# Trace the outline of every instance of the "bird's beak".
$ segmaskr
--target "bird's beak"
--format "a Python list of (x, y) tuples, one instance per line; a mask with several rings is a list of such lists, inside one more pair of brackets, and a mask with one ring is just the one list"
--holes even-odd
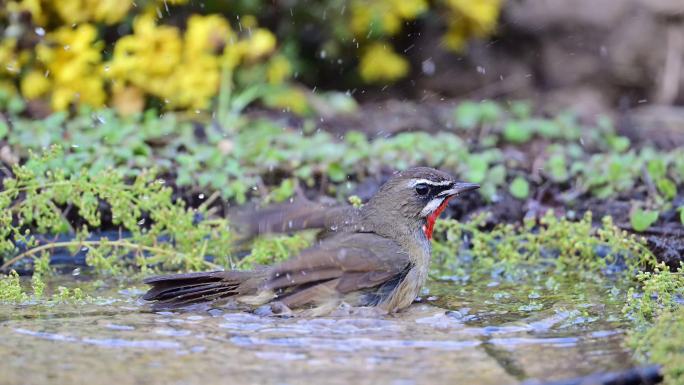
[(454, 182), (450, 189), (440, 192), (437, 196), (454, 196), (459, 195), (465, 192), (471, 191), (480, 188), (480, 184), (468, 183), (458, 182)]

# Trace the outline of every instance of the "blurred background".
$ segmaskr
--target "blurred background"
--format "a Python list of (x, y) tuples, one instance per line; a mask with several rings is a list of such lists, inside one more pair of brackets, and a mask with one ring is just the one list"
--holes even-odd
[(435, 102), (443, 98), (536, 98), (553, 108), (573, 106), (586, 113), (631, 109), (645, 104), (667, 106), (684, 103), (682, 65), (684, 27), (683, 4), (676, 0), (616, 0), (598, 5), (588, 0), (466, 0), (276, 1), (178, 0), (154, 1), (27, 0), (2, 2), (0, 21), (2, 28), (0, 82), (3, 93), (20, 94), (29, 102), (31, 112), (38, 115), (85, 105), (93, 107), (110, 106), (122, 113), (136, 113), (153, 106), (167, 110), (209, 109), (219, 90), (222, 71), (230, 71), (237, 88), (262, 83), (278, 87), (279, 91), (259, 101), (267, 106), (287, 108), (300, 115), (310, 110), (306, 95), (314, 89), (343, 91), (362, 101), (396, 98)]

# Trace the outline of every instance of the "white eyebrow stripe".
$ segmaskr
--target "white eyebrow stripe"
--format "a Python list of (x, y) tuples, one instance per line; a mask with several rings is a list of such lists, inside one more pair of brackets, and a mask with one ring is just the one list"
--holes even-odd
[(425, 184), (433, 186), (447, 186), (453, 184), (454, 182), (447, 180), (437, 182), (426, 179), (411, 179), (409, 182), (409, 187), (414, 187), (419, 184)]
[(440, 196), (445, 196), (454, 195), (457, 191), (457, 189), (448, 189), (450, 190), (445, 190), (436, 195), (439, 197)]

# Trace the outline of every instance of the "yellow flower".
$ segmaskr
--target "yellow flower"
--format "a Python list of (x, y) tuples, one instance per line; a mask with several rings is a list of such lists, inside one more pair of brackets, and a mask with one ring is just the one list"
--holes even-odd
[(448, 4), (452, 12), (447, 33), (443, 36), (443, 41), (446, 46), (453, 50), (462, 50), (468, 39), (473, 36), (478, 37), (484, 37), (489, 35), (495, 30), (500, 11), (502, 0), (448, 0)]
[(230, 40), (235, 37), (227, 21), (222, 17), (218, 15), (201, 16), (193, 15), (188, 20), (188, 26), (185, 35), (185, 50), (186, 54), (216, 53), (221, 53)]
[(255, 60), (272, 52), (276, 46), (276, 37), (267, 29), (260, 28), (253, 31), (249, 37), (245, 42), (247, 48), (244, 54), (247, 60)]
[[(93, 25), (87, 24), (81, 24), (76, 28), (62, 27), (47, 35), (44, 43), (39, 44), (36, 48), (37, 57), (48, 72), (52, 86), (51, 103), (54, 110), (64, 110), (72, 103), (81, 103), (97, 107), (104, 104), (105, 98), (103, 87), (101, 59), (102, 42), (97, 40), (97, 31)], [(27, 89), (30, 95), (35, 92)], [(34, 76), (34, 86), (37, 81)]]
[(133, 0), (89, 0), (88, 2), (92, 10), (92, 16), (94, 21), (101, 21), (109, 25), (111, 25), (120, 22), (128, 13), (133, 4)]
[(33, 70), (24, 76), (21, 80), (20, 86), (22, 95), (27, 99), (30, 100), (36, 99), (48, 93), (51, 87), (51, 83), (45, 75), (46, 74)]
[(164, 85), (152, 78), (161, 78), (165, 81), (174, 71), (181, 61), (182, 43), (178, 29), (170, 26), (156, 26), (152, 15), (141, 15), (134, 21), (134, 34), (122, 37), (116, 43), (112, 60), (109, 64), (108, 76), (117, 81), (129, 82), (143, 89), (155, 88), (157, 94)]
[(502, 0), (448, 0), (448, 4), (453, 11), (459, 16), (464, 17), (470, 28), (475, 35), (482, 37), (491, 33), (494, 29), (499, 16)]
[(288, 59), (281, 55), (279, 55), (272, 58), (268, 65), (267, 72), (267, 78), (270, 84), (280, 84), (287, 78), (291, 75), (292, 68), (290, 63)]
[(178, 71), (174, 76), (173, 84), (175, 88), (171, 95), (168, 96), (170, 107), (182, 107), (194, 109), (205, 109), (210, 107), (211, 98), (218, 92), (220, 81), (220, 77), (218, 60), (215, 56), (207, 55), (202, 55), (182, 64)]
[(401, 30), (402, 22), (406, 20), (413, 20), (428, 9), (428, 3), (424, 0), (374, 0), (368, 1), (356, 0), (351, 3), (351, 9), (350, 28), (355, 35), (361, 37), (365, 37), (376, 34), (393, 36)]
[(368, 82), (379, 82), (394, 81), (406, 75), (409, 70), (409, 64), (403, 57), (395, 53), (390, 47), (380, 43), (374, 43), (367, 47), (360, 60), (359, 69), (361, 77)]
[(413, 19), (424, 12), (428, 9), (428, 3), (424, 0), (391, 0), (392, 5), (397, 14), (404, 19), (408, 20)]
[[(143, 14), (137, 18), (134, 24), (134, 34), (121, 38), (116, 44), (108, 75), (113, 80), (115, 89), (133, 86), (147, 94), (157, 97), (165, 101), (169, 108), (183, 108), (202, 109), (210, 107), (211, 100), (218, 91), (220, 80), (220, 66), (226, 52), (233, 49), (237, 44), (231, 44), (236, 39), (228, 23), (223, 17), (216, 15), (190, 17), (186, 31), (182, 39), (176, 27), (156, 25), (152, 14)], [(235, 61), (236, 66), (242, 54)]]

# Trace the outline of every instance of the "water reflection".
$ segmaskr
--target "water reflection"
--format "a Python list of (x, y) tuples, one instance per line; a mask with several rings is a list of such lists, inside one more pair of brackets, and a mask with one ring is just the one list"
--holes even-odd
[[(617, 310), (609, 304), (600, 304), (607, 314), (588, 317), (566, 307), (562, 301), (544, 302), (543, 308), (534, 312), (512, 311), (518, 307), (494, 303), (487, 305), (473, 293), (450, 296), (433, 287), (435, 302), (416, 304), (400, 315), (379, 318), (351, 317), (309, 319), (264, 317), (221, 309), (182, 313), (146, 311), (134, 298), (113, 290), (111, 300), (89, 305), (56, 305), (38, 310), (31, 307), (2, 307), (12, 315), (0, 323), (0, 365), (9, 383), (32, 383), (47, 382), (72, 383), (116, 382), (122, 384), (149, 382), (196, 384), (217, 382), (283, 384), (310, 383), (361, 383), (416, 384), (444, 382), (490, 384), (513, 384), (528, 378), (560, 378), (585, 374), (598, 370), (614, 370), (631, 366), (629, 355), (621, 346), (622, 334), (619, 322), (609, 321), (609, 315)], [(490, 297), (502, 287), (497, 287), (484, 294)], [(432, 303), (454, 309), (445, 310)]]

